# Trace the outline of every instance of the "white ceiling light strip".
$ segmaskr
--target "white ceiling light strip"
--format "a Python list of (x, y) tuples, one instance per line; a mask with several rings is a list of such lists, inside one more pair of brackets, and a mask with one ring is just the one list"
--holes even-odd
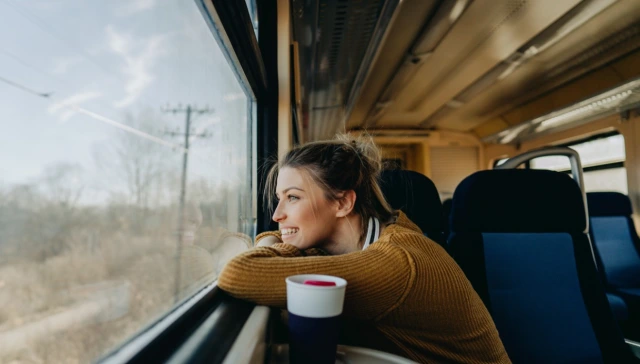
[(634, 107), (640, 103), (640, 77), (625, 84), (562, 109), (550, 113), (507, 129), (483, 139), (483, 143), (493, 143), (506, 144), (519, 141), (527, 137), (540, 133), (563, 127), (567, 127), (579, 124), (597, 117), (603, 117), (617, 113), (622, 112)]

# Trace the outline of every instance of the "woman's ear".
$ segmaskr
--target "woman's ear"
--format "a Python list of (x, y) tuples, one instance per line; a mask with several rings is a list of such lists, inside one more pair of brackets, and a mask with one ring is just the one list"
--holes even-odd
[(354, 190), (349, 190), (344, 192), (343, 192), (341, 197), (337, 200), (338, 204), (338, 209), (336, 215), (338, 217), (345, 217), (349, 215), (354, 209), (357, 196)]

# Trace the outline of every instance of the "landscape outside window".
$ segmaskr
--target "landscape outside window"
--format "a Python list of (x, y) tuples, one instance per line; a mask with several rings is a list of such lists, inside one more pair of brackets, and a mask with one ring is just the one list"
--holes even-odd
[[(615, 135), (569, 146), (579, 153), (583, 168), (595, 167), (625, 161), (625, 152), (624, 137), (620, 134)], [(585, 188), (586, 192), (605, 191), (611, 191), (620, 192), (624, 194), (628, 194), (626, 167), (614, 166), (609, 168), (597, 170), (589, 170), (584, 172)], [(568, 158), (563, 156), (549, 156), (537, 158), (531, 161), (531, 168), (538, 169), (565, 170), (570, 170), (570, 163)]]
[(0, 106), (2, 111), (0, 139), (0, 362), (36, 363), (87, 362), (95, 360), (168, 312), (171, 308), (212, 281), (229, 257), (250, 247), (253, 230), (252, 140), (253, 106), (195, 2), (172, 0), (125, 0), (115, 1), (59, 0), (0, 1)]

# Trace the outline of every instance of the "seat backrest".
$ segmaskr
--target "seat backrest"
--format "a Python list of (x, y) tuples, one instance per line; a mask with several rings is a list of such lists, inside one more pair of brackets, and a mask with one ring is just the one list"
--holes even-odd
[(422, 231), (425, 235), (442, 246), (445, 242), (442, 232), (443, 230), (442, 221), (442, 206), (438, 192), (433, 182), (427, 177), (415, 171), (403, 170), (384, 170), (381, 174), (380, 181), (380, 185), (384, 195), (391, 206), (404, 212)]
[(566, 174), (543, 170), (511, 170), (480, 171), (465, 179), (456, 189), (452, 203), (449, 251), (464, 271), (490, 312), (509, 355), (513, 362), (533, 362), (556, 363), (572, 362), (589, 363), (630, 361), (632, 357), (615, 322), (595, 266), (588, 237), (584, 233), (586, 222), (582, 194), (577, 184)]
[(450, 233), (450, 229), (449, 224), (452, 205), (452, 198), (451, 200), (450, 198), (443, 201), (443, 232), (446, 240), (448, 237)]
[(626, 195), (616, 192), (593, 192), (587, 194), (588, 207), (590, 216), (590, 231), (602, 268), (603, 275), (607, 285), (612, 288), (640, 288), (640, 256), (638, 252), (638, 238), (633, 221), (631, 216), (633, 212), (630, 200)]

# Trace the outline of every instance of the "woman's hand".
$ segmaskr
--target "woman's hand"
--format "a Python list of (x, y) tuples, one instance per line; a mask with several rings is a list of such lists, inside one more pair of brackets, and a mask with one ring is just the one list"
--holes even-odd
[(258, 247), (267, 247), (271, 246), (275, 244), (281, 243), (281, 242), (277, 237), (273, 236), (265, 236), (265, 237), (259, 240), (255, 246)]

